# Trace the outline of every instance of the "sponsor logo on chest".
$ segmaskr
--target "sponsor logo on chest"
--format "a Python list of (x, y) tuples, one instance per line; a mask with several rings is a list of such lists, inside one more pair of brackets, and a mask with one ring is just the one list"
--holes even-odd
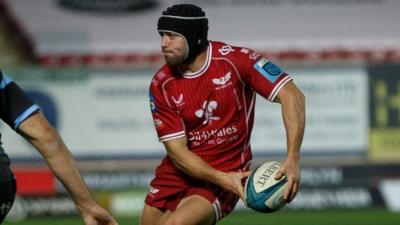
[(224, 75), (223, 76), (218, 78), (214, 78), (212, 79), (212, 83), (214, 84), (216, 88), (214, 89), (219, 90), (225, 88), (234, 84), (232, 82), (231, 80), (232, 76), (232, 72), (230, 71)]

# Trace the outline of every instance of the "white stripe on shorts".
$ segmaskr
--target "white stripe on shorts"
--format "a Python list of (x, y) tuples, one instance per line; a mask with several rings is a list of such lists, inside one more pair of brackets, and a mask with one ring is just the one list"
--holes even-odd
[(222, 212), (220, 203), (218, 199), (216, 199), (213, 204), (214, 209), (216, 217), (216, 221), (219, 221), (222, 217)]

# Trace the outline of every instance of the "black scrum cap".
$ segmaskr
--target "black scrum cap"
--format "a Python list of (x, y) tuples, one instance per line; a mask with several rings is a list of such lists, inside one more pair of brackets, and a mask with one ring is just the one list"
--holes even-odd
[(170, 7), (163, 11), (161, 16), (158, 21), (158, 27), (157, 29), (160, 33), (165, 32), (172, 32), (177, 33), (181, 35), (186, 39), (188, 47), (188, 55), (184, 62), (190, 61), (195, 58), (203, 49), (207, 47), (208, 43), (207, 34), (208, 36), (208, 20), (205, 16), (205, 12), (199, 7), (191, 4), (178, 4)]

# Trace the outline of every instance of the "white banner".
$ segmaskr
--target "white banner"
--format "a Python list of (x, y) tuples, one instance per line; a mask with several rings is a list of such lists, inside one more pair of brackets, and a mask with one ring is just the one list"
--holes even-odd
[[(41, 107), (44, 111), (48, 110), (56, 124), (57, 129), (75, 156), (95, 158), (104, 156), (118, 158), (129, 156), (162, 154), (165, 153), (163, 146), (158, 141), (151, 117), (148, 96), (148, 89), (152, 75), (150, 71), (143, 72), (133, 71), (93, 71), (82, 79), (67, 81), (59, 73), (60, 80), (46, 79), (41, 80), (19, 81), (28, 93), (39, 92), (48, 99)], [(29, 157), (36, 154), (29, 145), (7, 127), (5, 130), (3, 125), (0, 131), (3, 135), (3, 140), (6, 151), (13, 157)], [(53, 108), (48, 106), (50, 101), (54, 103)]]
[[(41, 76), (37, 73), (30, 76), (14, 76), (17, 80), (42, 108), (44, 112), (60, 133), (76, 157), (83, 157), (96, 158), (100, 157), (117, 158), (160, 155), (165, 154), (164, 147), (158, 142), (149, 109), (148, 89), (153, 71), (110, 71), (103, 70), (77, 74), (73, 71), (61, 72), (53, 76)], [(367, 149), (368, 140), (367, 135), (368, 128), (367, 113), (367, 77), (364, 70), (358, 67), (337, 69), (333, 68), (293, 69), (288, 71), (294, 78), (295, 82), (305, 94), (307, 115), (306, 131), (302, 148), (302, 152), (306, 154), (329, 154), (363, 152)], [(284, 154), (286, 150), (286, 138), (279, 104), (269, 102), (258, 96), (256, 107), (256, 116), (255, 125), (252, 136), (252, 146), (255, 154)], [(5, 149), (13, 157), (31, 157), (37, 155), (33, 149), (13, 131), (2, 124), (0, 130)], [(33, 69), (29, 73), (35, 73)]]
[[(292, 76), (295, 82), (306, 96), (306, 129), (302, 147), (302, 153), (317, 153), (319, 154), (330, 153), (336, 154), (346, 152), (366, 152), (368, 143), (368, 88), (366, 71), (360, 67), (354, 68), (323, 68), (293, 69), (288, 71)], [(258, 96), (256, 106), (256, 115), (255, 126), (252, 136), (252, 146), (255, 153), (286, 153), (286, 138), (282, 118), (281, 108), (279, 104), (270, 103)]]

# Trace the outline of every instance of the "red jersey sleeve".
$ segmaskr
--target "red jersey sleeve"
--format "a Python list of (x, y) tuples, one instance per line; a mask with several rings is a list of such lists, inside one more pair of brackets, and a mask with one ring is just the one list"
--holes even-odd
[(169, 104), (167, 94), (163, 87), (165, 86), (156, 80), (154, 78), (150, 86), (149, 96), (150, 100), (150, 106), (155, 128), (159, 139), (162, 142), (181, 137), (185, 137), (185, 130), (183, 122), (176, 109), (175, 109)]
[(242, 48), (241, 51), (239, 48), (233, 60), (237, 66), (241, 78), (243, 82), (244, 82), (259, 94), (261, 95), (270, 101), (274, 101), (278, 93), (283, 86), (292, 79), (288, 74), (283, 71), (280, 67), (269, 60), (260, 56), (261, 55), (251, 50)]

